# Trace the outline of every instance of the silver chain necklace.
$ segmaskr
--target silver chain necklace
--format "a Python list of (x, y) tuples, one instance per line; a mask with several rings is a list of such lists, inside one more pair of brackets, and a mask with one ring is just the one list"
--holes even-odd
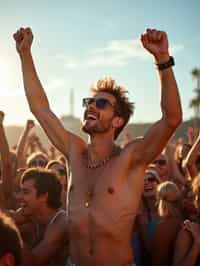
[(102, 160), (93, 162), (89, 162), (89, 157), (88, 159), (86, 167), (90, 169), (95, 169), (103, 166), (114, 156), (118, 154), (119, 150), (119, 148), (117, 147), (115, 147), (112, 152), (111, 155), (110, 155)]
[(113, 155), (112, 153), (109, 157), (107, 157), (104, 159), (100, 161), (96, 162), (89, 163), (88, 161), (88, 164), (85, 166), (90, 169), (94, 169), (100, 167), (101, 167), (107, 163), (111, 158)]

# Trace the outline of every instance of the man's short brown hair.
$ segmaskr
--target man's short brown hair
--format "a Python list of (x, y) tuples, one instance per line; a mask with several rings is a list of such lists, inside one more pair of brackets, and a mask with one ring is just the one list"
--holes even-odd
[(34, 186), (36, 190), (37, 196), (39, 196), (42, 194), (48, 193), (48, 199), (47, 203), (50, 208), (56, 209), (61, 207), (61, 193), (62, 187), (57, 175), (54, 171), (42, 168), (28, 168), (23, 174), (21, 178), (21, 184), (28, 180), (34, 180)]
[(114, 138), (115, 140), (128, 122), (130, 118), (130, 117), (133, 113), (134, 109), (134, 103), (130, 102), (127, 96), (125, 95), (129, 92), (127, 92), (124, 87), (120, 86), (117, 85), (115, 81), (110, 77), (104, 77), (106, 78), (97, 80), (95, 84), (91, 87), (91, 91), (94, 93), (103, 92), (109, 93), (115, 97), (116, 101), (115, 111), (118, 116), (122, 117), (124, 121), (123, 125), (115, 130), (115, 134)]

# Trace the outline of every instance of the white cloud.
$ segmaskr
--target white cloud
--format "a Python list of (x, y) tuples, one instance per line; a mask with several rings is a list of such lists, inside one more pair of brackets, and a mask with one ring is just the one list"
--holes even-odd
[(65, 89), (69, 87), (69, 80), (68, 82), (65, 78), (59, 77), (51, 77), (51, 78), (44, 82), (44, 86), (46, 90), (51, 93), (52, 92), (56, 92), (62, 90), (60, 89)]
[[(148, 53), (142, 46), (139, 40), (135, 39), (136, 40), (114, 40), (110, 42), (104, 47), (95, 49), (91, 51), (87, 55), (82, 58), (69, 58), (69, 56), (67, 60), (65, 55), (57, 55), (57, 59), (62, 59), (64, 62), (64, 67), (68, 69), (74, 69), (86, 67), (88, 68), (92, 67), (107, 66), (117, 67), (121, 67), (127, 64), (131, 59), (136, 58), (142, 59), (142, 60), (150, 58)], [(181, 51), (184, 47), (181, 45), (171, 45), (170, 50), (174, 54)]]
[(174, 54), (183, 50), (184, 48), (184, 46), (182, 45), (176, 45), (172, 44), (169, 48), (171, 54)]
[(65, 68), (74, 69), (75, 69), (80, 66), (81, 62), (76, 61), (72, 59), (71, 61), (66, 61), (64, 65)]
[(3, 97), (13, 97), (22, 96), (24, 95), (24, 91), (23, 89), (21, 90), (17, 90), (13, 91), (9, 88), (8, 87), (4, 87), (2, 88), (1, 86), (0, 96)]

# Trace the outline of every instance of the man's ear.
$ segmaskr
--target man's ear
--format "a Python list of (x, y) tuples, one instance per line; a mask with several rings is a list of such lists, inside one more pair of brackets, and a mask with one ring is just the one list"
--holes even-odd
[(118, 116), (114, 118), (113, 121), (113, 126), (114, 128), (118, 128), (122, 126), (123, 126), (124, 122), (125, 122), (123, 118)]

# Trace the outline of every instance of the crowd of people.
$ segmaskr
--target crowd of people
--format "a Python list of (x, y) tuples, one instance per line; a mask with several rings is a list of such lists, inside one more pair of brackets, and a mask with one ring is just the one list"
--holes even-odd
[(0, 154), (1, 158), (0, 209), (0, 265), (19, 266), (120, 266), (189, 266), (200, 265), (200, 135), (196, 134), (192, 128), (188, 128), (187, 139), (172, 140), (172, 136), (182, 121), (182, 109), (177, 84), (173, 73), (174, 59), (169, 53), (167, 33), (153, 29), (147, 29), (141, 36), (142, 46), (154, 57), (160, 80), (162, 117), (148, 129), (144, 136), (132, 140), (125, 135), (123, 146), (117, 145), (117, 137), (122, 132), (134, 110), (134, 104), (130, 102), (124, 88), (117, 85), (112, 78), (99, 79), (91, 88), (91, 97), (83, 98), (84, 116), (82, 130), (89, 135), (88, 144), (74, 134), (65, 129), (50, 107), (48, 100), (37, 73), (31, 51), (33, 36), (31, 28), (21, 28), (13, 35), (21, 62), (25, 92), (31, 110), (53, 144), (46, 150), (34, 130), (34, 120), (28, 120), (16, 146), (10, 150), (4, 128), (4, 111), (0, 110)]

